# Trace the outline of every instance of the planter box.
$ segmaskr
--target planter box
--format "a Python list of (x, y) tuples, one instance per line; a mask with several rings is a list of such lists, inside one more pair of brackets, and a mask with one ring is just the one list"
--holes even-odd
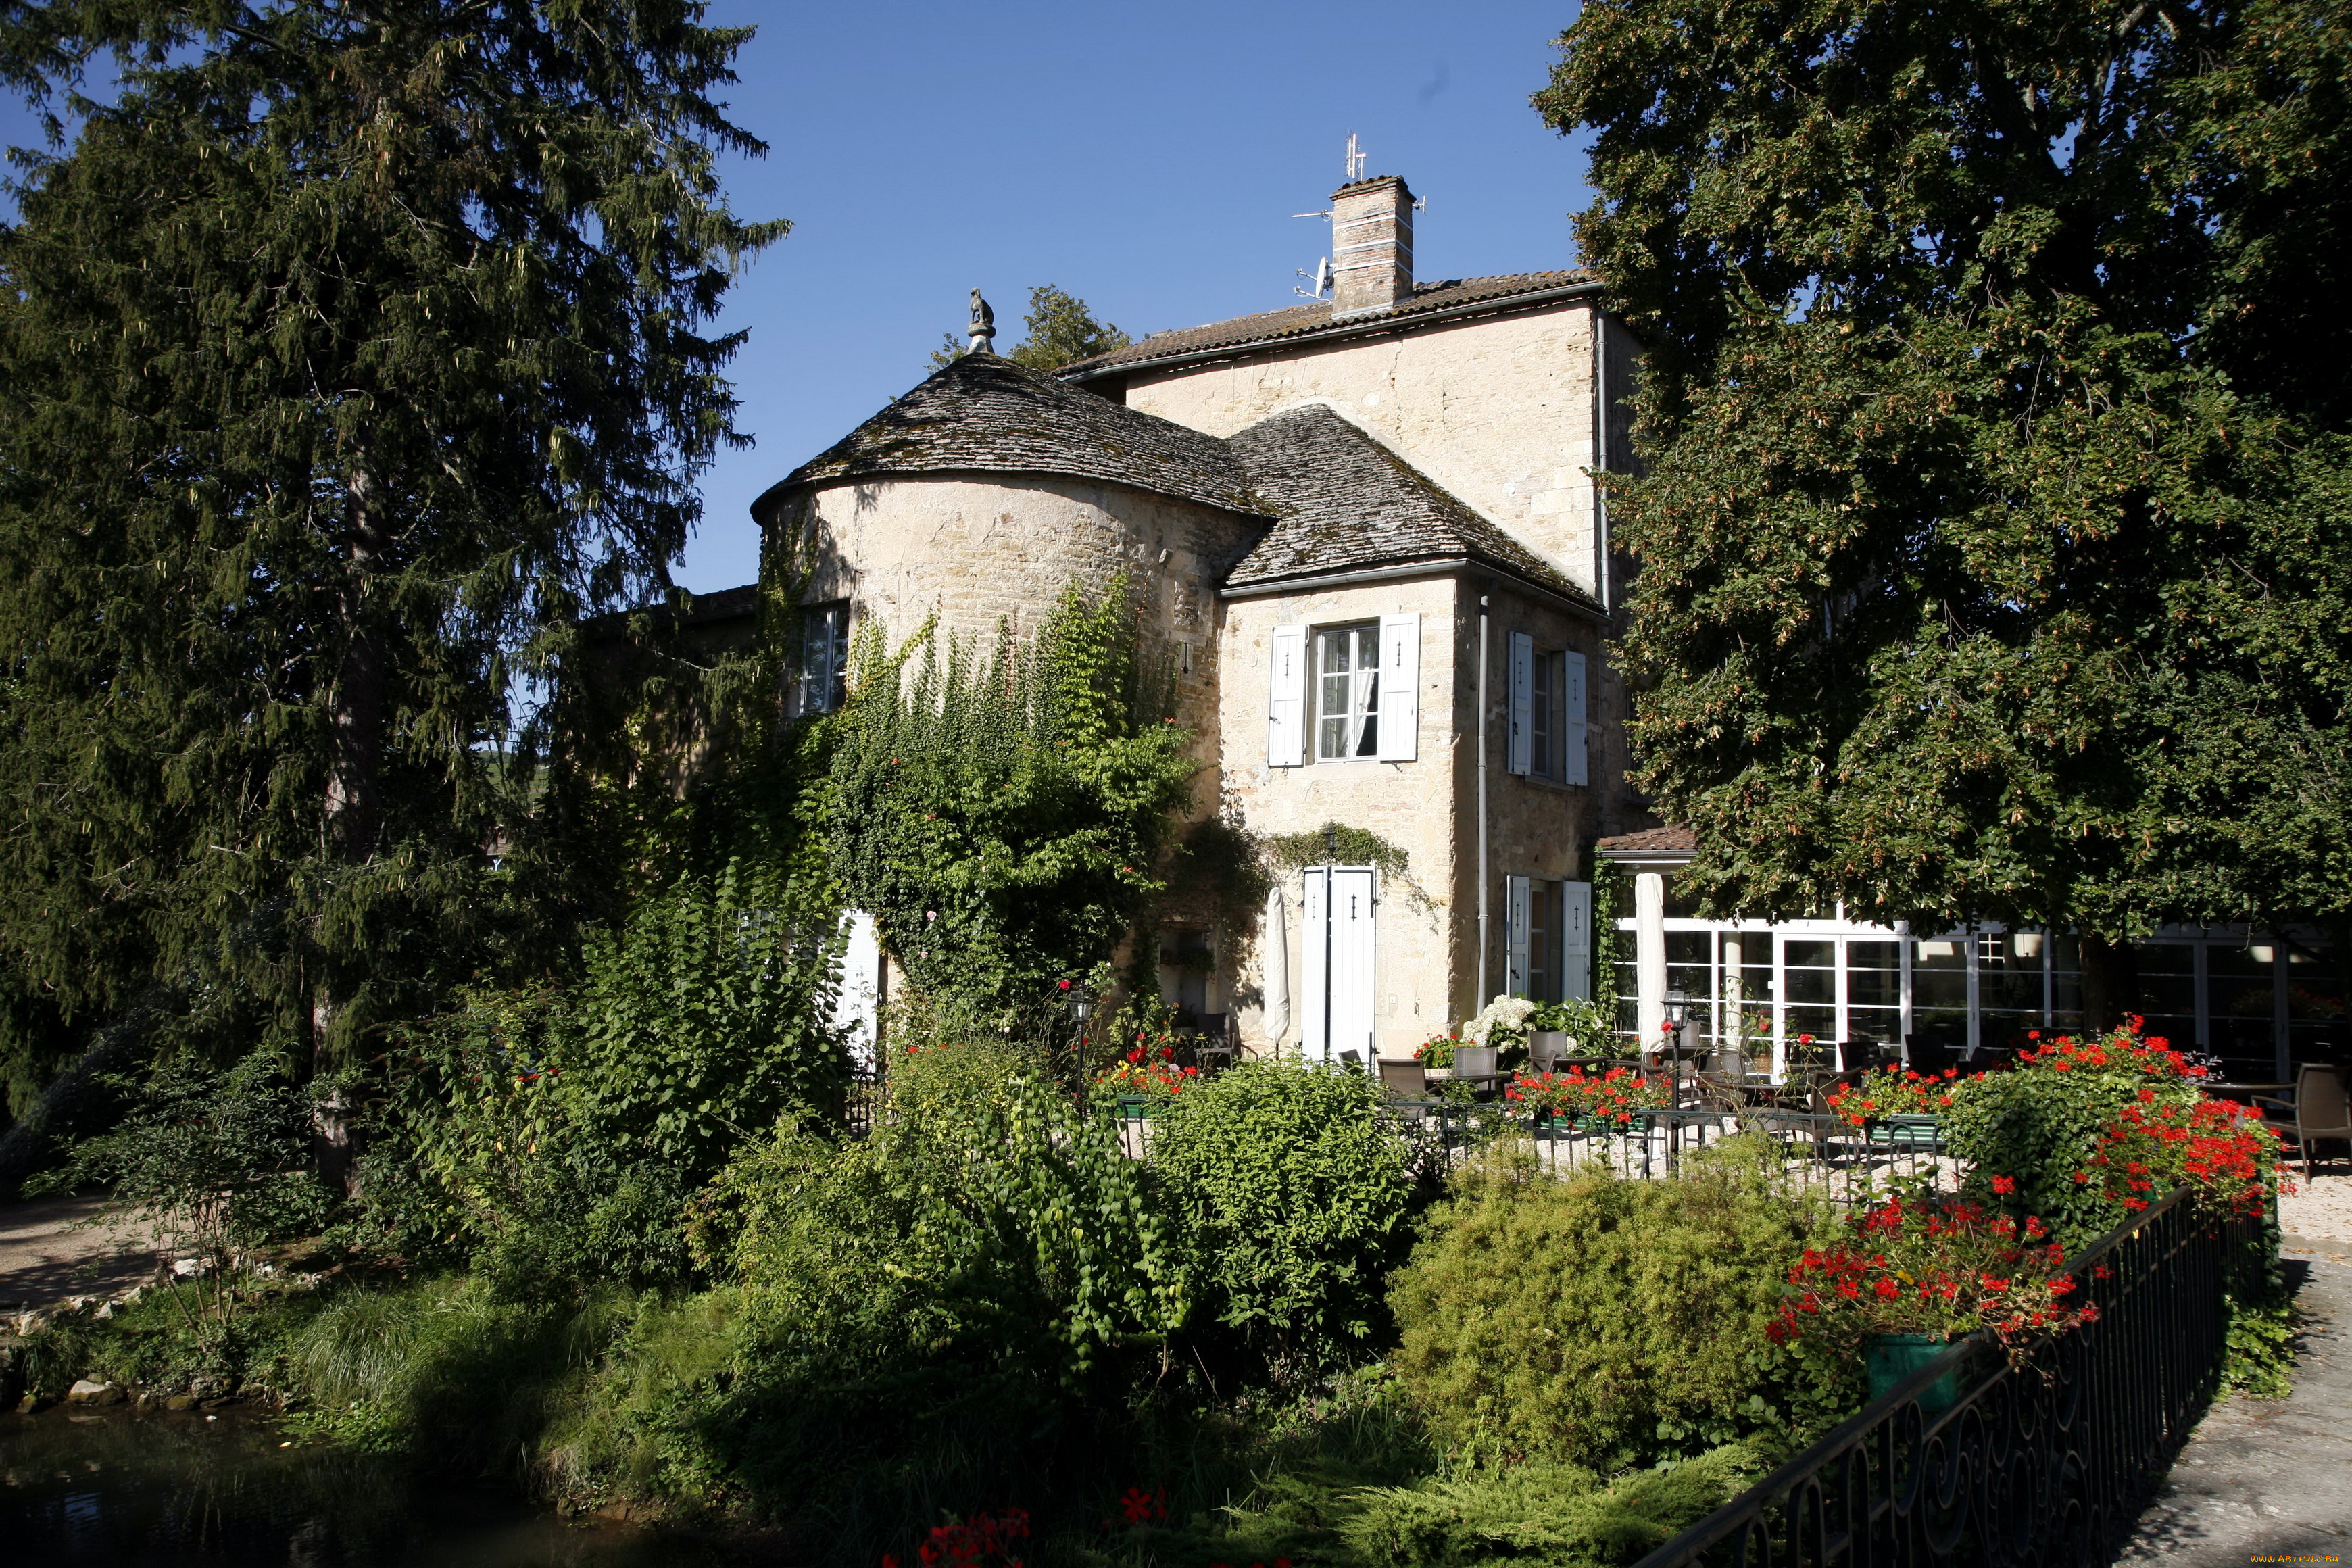
[[(1948, 1339), (1921, 1334), (1865, 1334), (1863, 1346), (1873, 1403), (1885, 1398), (1906, 1377), (1949, 1349)], [(1946, 1373), (1916, 1396), (1921, 1412), (1933, 1416), (1950, 1408), (1958, 1399), (1957, 1371)]]

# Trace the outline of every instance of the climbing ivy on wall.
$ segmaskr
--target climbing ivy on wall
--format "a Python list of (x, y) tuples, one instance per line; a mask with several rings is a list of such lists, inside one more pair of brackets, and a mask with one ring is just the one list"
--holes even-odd
[(1594, 1003), (1612, 1023), (1617, 1017), (1619, 965), (1626, 938), (1618, 929), (1618, 921), (1632, 914), (1633, 893), (1630, 879), (1615, 863), (1588, 849), (1592, 899), (1592, 961), (1591, 994)]
[(1370, 866), (1377, 871), (1383, 896), (1400, 891), (1420, 909), (1429, 908), (1428, 896), (1409, 875), (1409, 852), (1370, 831), (1332, 821), (1307, 832), (1266, 837), (1263, 841), (1264, 854), (1277, 873), (1294, 872), (1329, 862), (1342, 866)]
[(982, 1034), (1042, 1032), (1067, 996), (1060, 983), (1100, 984), (1112, 954), (1161, 890), (1154, 870), (1194, 768), (1185, 752), (1190, 733), (1174, 723), (1170, 672), (1141, 655), (1126, 578), (1095, 593), (1072, 581), (1034, 635), (1020, 639), (1002, 626), (992, 647), (924, 629), (894, 653), (878, 630), (863, 629), (852, 651), (850, 694), (829, 768), (821, 814), (835, 874), (848, 904), (871, 912), (889, 949), (941, 1029)]

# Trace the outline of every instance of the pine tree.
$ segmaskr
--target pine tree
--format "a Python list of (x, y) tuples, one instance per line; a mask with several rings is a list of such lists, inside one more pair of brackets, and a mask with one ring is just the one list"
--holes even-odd
[[(562, 673), (583, 616), (669, 592), (667, 572), (697, 515), (694, 476), (735, 430), (723, 367), (740, 338), (708, 331), (738, 264), (785, 228), (737, 219), (718, 190), (718, 153), (761, 151), (713, 101), (748, 31), (706, 27), (692, 0), (645, 3), (59, 0), (0, 6), (0, 73), (79, 123), (15, 186), (20, 216), (0, 239), (0, 910), (16, 1102), (79, 1032), (161, 983), (207, 1022), (331, 1057), (372, 1018), (415, 1007), (533, 919), (531, 803), (554, 759), (516, 692)], [(105, 107), (69, 95), (84, 63), (112, 52), (120, 98)]]
[(1583, 10), (1539, 108), (1563, 131), (1591, 131), (1596, 202), (1578, 222), (1583, 250), (1650, 351), (1638, 404), (1644, 478), (1612, 481), (1613, 523), (1639, 566), (1625, 647), (1637, 687), (1639, 782), (1703, 840), (1686, 882), (1718, 910), (1779, 915), (1829, 908), (1937, 922), (1979, 917), (2078, 926), (2094, 939), (2091, 984), (2113, 1003), (2127, 982), (2111, 945), (2167, 921), (2338, 920), (2352, 912), (2352, 456), (2342, 366), (2352, 333), (2336, 299), (2352, 239), (2342, 166), (2352, 147), (2352, 24), (2342, 8), (2277, 0), (1894, 5), (1864, 0), (1597, 0)]
[(1097, 321), (1086, 302), (1048, 283), (1031, 289), (1024, 340), (1014, 347), (1008, 357), (1030, 368), (1051, 372), (1075, 362), (1126, 347), (1133, 341), (1116, 326)]

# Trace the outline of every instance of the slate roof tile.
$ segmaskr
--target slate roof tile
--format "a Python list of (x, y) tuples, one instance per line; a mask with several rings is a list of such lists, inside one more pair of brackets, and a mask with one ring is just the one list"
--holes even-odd
[(1245, 513), (1266, 514), (1234, 453), (1215, 437), (1106, 400), (998, 355), (973, 353), (955, 359), (790, 475), (754, 503), (755, 513), (763, 513), (771, 498), (798, 486), (888, 474), (971, 472), (1044, 473), (1110, 482)]
[(1591, 595), (1545, 561), (1329, 407), (1316, 404), (1273, 416), (1236, 434), (1227, 443), (1241, 458), (1256, 492), (1277, 514), (1276, 524), (1232, 572), (1226, 585), (1242, 586), (1307, 575), (1464, 557), (1506, 570), (1559, 594), (1590, 604)]
[(1598, 839), (1596, 848), (1602, 853), (1694, 853), (1698, 846), (1696, 830), (1688, 826), (1666, 826)]

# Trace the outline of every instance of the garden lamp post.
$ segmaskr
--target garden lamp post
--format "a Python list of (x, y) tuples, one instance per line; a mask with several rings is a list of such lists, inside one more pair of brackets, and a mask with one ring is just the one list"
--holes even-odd
[(1683, 1031), (1689, 1016), (1690, 998), (1684, 987), (1671, 986), (1665, 992), (1664, 1001), (1664, 1022), (1671, 1044), (1668, 1047), (1670, 1075), (1678, 1078)]

